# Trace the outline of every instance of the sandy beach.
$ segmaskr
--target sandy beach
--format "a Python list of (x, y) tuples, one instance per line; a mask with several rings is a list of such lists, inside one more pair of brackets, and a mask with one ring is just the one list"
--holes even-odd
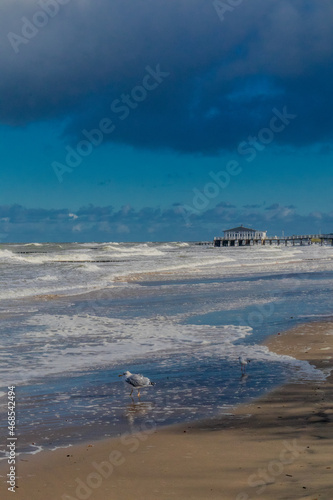
[[(247, 500), (255, 498), (287, 500), (298, 499), (331, 500), (333, 495), (332, 461), (333, 443), (332, 375), (324, 382), (285, 385), (250, 404), (243, 405), (226, 417), (157, 429), (153, 421), (147, 421), (136, 435), (126, 435), (121, 438), (89, 443), (55, 451), (42, 452), (33, 456), (18, 456), (15, 498), (26, 500), (41, 500), (106, 499), (127, 500), (132, 497), (139, 500), (172, 499), (200, 499)], [(306, 360), (317, 367), (329, 371), (333, 364), (333, 322), (305, 324), (270, 338), (266, 343), (271, 350)], [(1, 480), (1, 498), (12, 498), (4, 479)], [(8, 465), (2, 462), (0, 471), (3, 478), (8, 471)]]
[(0, 234), (0, 500), (333, 500), (333, 216), (332, 193), (333, 134), (333, 0), (0, 0), (1, 135)]

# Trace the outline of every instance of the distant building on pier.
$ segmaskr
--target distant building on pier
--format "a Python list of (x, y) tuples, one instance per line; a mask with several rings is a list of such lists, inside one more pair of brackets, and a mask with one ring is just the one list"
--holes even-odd
[(316, 244), (333, 246), (333, 233), (325, 234), (314, 234), (300, 235), (267, 237), (267, 231), (260, 231), (242, 226), (238, 226), (224, 231), (224, 237), (215, 237), (213, 244), (216, 247), (244, 246), (261, 245), (277, 245), (284, 244), (285, 246), (292, 245), (292, 246), (299, 245), (301, 246), (306, 245)]
[(267, 231), (259, 231), (254, 229), (248, 228), (245, 227), (241, 225), (241, 226), (234, 228), (226, 230), (224, 230), (224, 239), (250, 240), (250, 239), (254, 240), (265, 239), (267, 234)]
[(242, 225), (231, 229), (224, 230), (224, 237), (214, 237), (214, 246), (236, 246), (250, 245), (256, 243), (263, 243), (267, 235), (267, 231), (259, 231), (251, 228), (247, 228)]

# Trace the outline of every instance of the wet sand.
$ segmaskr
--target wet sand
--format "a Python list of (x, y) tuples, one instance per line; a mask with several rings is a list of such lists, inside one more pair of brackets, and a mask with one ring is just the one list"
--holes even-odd
[[(325, 382), (288, 384), (251, 403), (237, 408), (230, 416), (174, 426), (156, 430), (154, 422), (147, 420), (136, 435), (126, 435), (121, 438), (89, 443), (68, 448), (42, 452), (34, 456), (18, 456), (15, 499), (40, 500), (109, 499), (122, 500), (189, 499), (248, 500), (253, 498), (288, 500), (331, 500), (333, 496), (333, 410), (332, 406), (333, 378), (331, 374)], [(273, 337), (266, 342), (271, 350), (305, 360), (328, 372), (333, 368), (333, 322), (307, 324)], [(0, 467), (2, 477), (0, 493), (1, 499), (13, 498), (7, 488), (4, 477), (8, 470), (8, 464), (3, 462)], [(251, 364), (247, 369), (250, 377)]]

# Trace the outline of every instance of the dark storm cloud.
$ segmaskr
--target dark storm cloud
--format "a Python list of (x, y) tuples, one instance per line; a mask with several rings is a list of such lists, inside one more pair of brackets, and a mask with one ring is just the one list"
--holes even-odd
[[(299, 145), (331, 141), (333, 128), (333, 102), (331, 95), (333, 80), (333, 3), (328, 0), (250, 0), (225, 13), (222, 23), (211, 0), (39, 0), (2, 0), (0, 10), (0, 24), (2, 35), (0, 45), (1, 95), (0, 118), (2, 123), (14, 126), (56, 118), (66, 120), (65, 136), (73, 141), (80, 140), (82, 130), (95, 128), (103, 117), (115, 118), (117, 125), (109, 140), (149, 148), (170, 148), (178, 151), (214, 154), (223, 148), (230, 149), (268, 125), (274, 108), (282, 110), (284, 106), (298, 118), (273, 139), (278, 143)], [(158, 64), (169, 76), (156, 90), (149, 92), (146, 98), (122, 121), (110, 111), (111, 103), (141, 83), (148, 65), (154, 69)], [(41, 25), (37, 30), (27, 24), (34, 21)], [(42, 15), (36, 13), (43, 10), (52, 14)]]

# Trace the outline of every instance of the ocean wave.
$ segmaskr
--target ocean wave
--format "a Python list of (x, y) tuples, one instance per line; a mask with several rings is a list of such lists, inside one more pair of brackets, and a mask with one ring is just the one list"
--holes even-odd
[(58, 281), (59, 279), (59, 277), (54, 275), (45, 275), (43, 276), (38, 277), (33, 281)]
[(144, 244), (137, 247), (116, 247), (113, 245), (107, 245), (102, 248), (107, 255), (110, 252), (115, 252), (110, 254), (113, 257), (121, 257), (128, 256), (126, 257), (135, 256), (160, 256), (164, 255), (164, 252), (157, 248), (150, 247)]
[(101, 244), (101, 246), (102, 248), (110, 246), (115, 247), (117, 246), (118, 247), (122, 244), (118, 242), (105, 242), (107, 243)]
[(64, 244), (62, 251), (55, 245), (30, 251), (18, 245), (7, 246), (0, 249), (0, 262), (4, 283), (0, 291), (0, 299), (6, 299), (37, 296), (44, 294), (80, 294), (93, 289), (98, 289), (122, 282), (129, 286), (129, 282), (149, 279), (155, 275), (168, 275), (194, 277), (200, 276), (205, 273), (210, 277), (222, 277), (232, 275), (246, 274), (250, 275), (256, 272), (295, 272), (310, 268), (309, 260), (314, 271), (316, 266), (322, 270), (330, 269), (331, 261), (326, 260), (333, 256), (333, 247), (325, 248), (318, 247), (278, 248), (263, 247), (253, 248), (209, 248), (184, 242), (148, 243), (133, 244), (108, 242), (104, 243)]
[(25, 247), (27, 246), (31, 246), (40, 247), (44, 245), (45, 244), (39, 243), (29, 243), (21, 245)]
[(82, 265), (81, 269), (82, 269), (88, 272), (92, 272), (101, 271), (102, 269), (97, 265), (93, 263), (86, 263)]
[(169, 243), (165, 243), (159, 244), (159, 248), (168, 249), (173, 250), (179, 248), (186, 248), (190, 246), (190, 243), (184, 242), (167, 242)]
[(9, 260), (16, 261), (24, 261), (25, 259), (25, 258), (19, 255), (15, 254), (16, 253), (9, 250), (5, 249), (4, 250), (0, 250), (0, 260), (3, 261), (11, 261)]
[(174, 245), (182, 248), (191, 246), (190, 245), (190, 243), (184, 242), (175, 242)]
[[(217, 269), (215, 267), (219, 265), (223, 267), (226, 263), (231, 267), (233, 262), (236, 266), (238, 264), (231, 257), (221, 256), (216, 257), (216, 258), (204, 260), (204, 259), (194, 259), (190, 262), (179, 262), (179, 264), (175, 264), (176, 256), (169, 264), (167, 263), (161, 265), (161, 262), (152, 263), (145, 269), (141, 268), (141, 270), (129, 272), (127, 268), (123, 273), (117, 273), (117, 278), (127, 279), (143, 279), (147, 276), (151, 276), (165, 273), (166, 274), (171, 274), (179, 272), (190, 273), (197, 273), (204, 270), (206, 271), (208, 266), (212, 266), (212, 271)], [(188, 259), (188, 257), (180, 255), (178, 259)]]
[(23, 255), (18, 254), (9, 250), (0, 250), (0, 260), (7, 261), (7, 262), (14, 261), (36, 265), (41, 264), (51, 263), (60, 262), (58, 263), (67, 262), (72, 263), (81, 262), (92, 261), (96, 260), (96, 255), (92, 253), (89, 254), (85, 253), (79, 253), (68, 251), (61, 254), (56, 254), (51, 252), (43, 254), (39, 253), (34, 253)]

